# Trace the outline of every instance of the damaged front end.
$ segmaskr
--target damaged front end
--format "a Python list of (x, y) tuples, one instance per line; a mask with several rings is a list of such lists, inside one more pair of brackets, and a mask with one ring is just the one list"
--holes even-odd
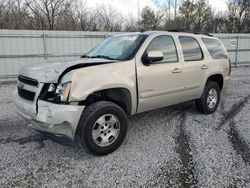
[(30, 126), (39, 131), (51, 133), (57, 136), (65, 136), (74, 141), (75, 134), (80, 117), (83, 110), (85, 106), (79, 106), (74, 104), (70, 104), (68, 101), (71, 89), (71, 82), (62, 80), (61, 83), (42, 83), (37, 80), (20, 75), (18, 78), (18, 89), (15, 95), (15, 103), (17, 112), (23, 117), (28, 120), (31, 124)]
[[(65, 136), (75, 141), (75, 135), (79, 119), (85, 107), (84, 105), (78, 105), (78, 100), (82, 101), (81, 97), (72, 96), (75, 90), (82, 91), (76, 88), (83, 84), (79, 84), (80, 80), (76, 77), (73, 83), (72, 79), (74, 70), (92, 66), (114, 63), (117, 61), (101, 59), (79, 59), (71, 62), (54, 63), (50, 63), (38, 65), (25, 66), (20, 70), (18, 80), (18, 89), (15, 95), (15, 103), (17, 112), (26, 119), (28, 119), (32, 127), (40, 131), (52, 133), (58, 136)], [(75, 83), (78, 82), (78, 85)]]

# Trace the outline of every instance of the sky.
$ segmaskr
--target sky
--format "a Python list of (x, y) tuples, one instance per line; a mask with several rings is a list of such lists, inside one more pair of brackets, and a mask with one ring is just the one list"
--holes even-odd
[[(110, 5), (118, 11), (124, 15), (130, 15), (137, 16), (138, 14), (138, 0), (87, 0), (87, 3), (88, 7), (94, 8), (103, 5)], [(152, 8), (157, 9), (157, 8), (162, 6), (163, 3), (161, 3), (166, 1), (164, 0), (139, 0), (139, 4), (140, 10), (146, 5)], [(207, 0), (209, 1), (209, 3), (215, 11), (216, 12), (227, 10), (226, 1), (227, 0)]]

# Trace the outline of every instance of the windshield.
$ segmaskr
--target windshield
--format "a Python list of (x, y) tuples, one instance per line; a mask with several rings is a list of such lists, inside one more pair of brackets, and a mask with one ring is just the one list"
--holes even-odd
[(96, 47), (90, 51), (87, 55), (86, 55), (82, 57), (91, 58), (103, 58), (115, 60), (127, 60), (133, 57), (145, 39), (147, 35), (140, 34), (137, 34), (133, 35), (129, 35), (117, 36), (111, 37), (105, 40)]

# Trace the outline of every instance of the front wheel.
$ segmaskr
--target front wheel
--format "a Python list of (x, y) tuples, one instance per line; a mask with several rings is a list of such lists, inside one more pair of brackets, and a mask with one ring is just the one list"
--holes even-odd
[(92, 153), (98, 155), (105, 155), (112, 152), (118, 148), (122, 143), (125, 138), (127, 130), (127, 118), (125, 112), (117, 105), (113, 103), (105, 101), (101, 101), (93, 104), (87, 107), (83, 112), (80, 119), (78, 126), (80, 126), (80, 141), (82, 145)]
[(210, 114), (216, 111), (217, 108), (219, 104), (220, 100), (220, 89), (219, 85), (215, 82), (211, 81), (208, 81), (205, 87), (202, 95), (201, 98), (196, 100), (195, 103), (198, 111), (205, 114)]

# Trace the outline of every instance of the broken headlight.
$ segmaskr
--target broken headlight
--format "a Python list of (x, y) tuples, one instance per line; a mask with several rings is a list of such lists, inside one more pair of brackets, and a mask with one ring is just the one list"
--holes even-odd
[(67, 102), (69, 98), (69, 96), (71, 89), (71, 82), (66, 82), (68, 83), (59, 84), (57, 87), (55, 92), (57, 96), (60, 100), (62, 102)]

